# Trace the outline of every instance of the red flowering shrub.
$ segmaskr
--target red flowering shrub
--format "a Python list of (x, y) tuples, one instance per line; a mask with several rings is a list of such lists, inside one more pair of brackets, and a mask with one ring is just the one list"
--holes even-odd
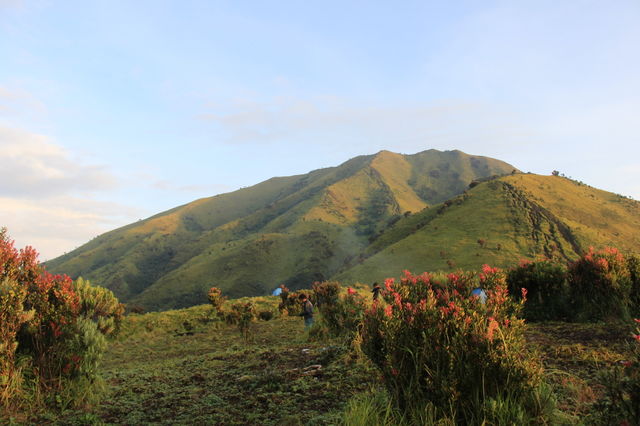
[(356, 291), (349, 287), (344, 295), (339, 295), (329, 301), (319, 305), (319, 309), (322, 314), (321, 323), (326, 326), (330, 335), (335, 336), (344, 336), (351, 339), (359, 329), (362, 321), (367, 304), (365, 298)]
[(533, 261), (522, 260), (519, 265), (510, 269), (507, 274), (508, 291), (519, 301), (520, 295), (520, 289), (525, 288), (528, 292), (523, 312), (525, 318), (530, 321), (555, 320), (561, 320), (570, 316), (568, 295), (567, 276), (567, 270), (564, 265), (548, 260)]
[[(382, 293), (383, 301), (375, 303), (365, 312), (362, 331), (362, 350), (381, 371), (388, 391), (396, 406), (406, 413), (423, 412), (427, 406), (436, 410), (440, 418), (452, 417), (460, 424), (481, 423), (481, 419), (495, 419), (497, 407), (504, 407), (507, 399), (520, 415), (530, 418), (541, 416), (542, 408), (532, 402), (541, 384), (541, 364), (528, 354), (524, 337), (524, 321), (516, 317), (523, 304), (514, 302), (508, 296), (504, 272), (486, 265), (474, 280), (473, 274), (450, 274), (445, 281), (437, 281), (427, 273), (417, 276), (405, 271), (405, 276), (398, 283), (393, 279), (387, 279)], [(484, 304), (470, 291), (480, 283), (488, 297)]]
[(315, 305), (319, 308), (324, 305), (334, 305), (339, 300), (339, 296), (341, 287), (339, 282), (324, 281), (326, 282), (313, 282), (312, 287), (314, 297)]
[[(96, 383), (98, 363), (106, 346), (105, 336), (114, 333), (117, 329), (124, 309), (109, 290), (93, 287), (81, 279), (74, 283), (69, 277), (49, 274), (37, 263), (37, 252), (30, 247), (17, 251), (3, 229), (0, 233), (0, 400), (4, 409), (2, 413), (9, 413), (17, 407), (22, 391), (29, 390), (35, 395), (44, 395), (45, 399), (63, 390), (78, 402), (89, 394), (88, 389)], [(28, 373), (31, 390), (20, 386), (23, 376)], [(25, 368), (21, 370), (15, 365), (18, 357)]]
[(227, 298), (222, 296), (222, 292), (219, 288), (215, 287), (211, 287), (208, 293), (208, 299), (213, 308), (214, 312), (217, 316), (223, 316), (223, 306)]
[(572, 310), (575, 314), (575, 320), (585, 321), (612, 319), (630, 319), (631, 276), (623, 255), (616, 248), (609, 248), (599, 251), (590, 248), (588, 252), (569, 266), (568, 275), (570, 297), (572, 302)]

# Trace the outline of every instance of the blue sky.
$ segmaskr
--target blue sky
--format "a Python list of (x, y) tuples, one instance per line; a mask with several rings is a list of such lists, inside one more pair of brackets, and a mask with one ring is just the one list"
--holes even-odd
[(276, 175), (291, 175), (338, 164), (356, 155), (374, 153), (382, 149), (411, 154), (428, 149), (454, 149), (504, 160), (525, 171), (548, 174), (555, 169), (597, 187), (640, 199), (640, 5), (638, 1), (338, 1), (94, 1), (0, 0), (0, 224), (8, 227), (18, 246), (34, 245), (45, 259), (67, 252), (103, 232), (193, 200), (250, 185)]

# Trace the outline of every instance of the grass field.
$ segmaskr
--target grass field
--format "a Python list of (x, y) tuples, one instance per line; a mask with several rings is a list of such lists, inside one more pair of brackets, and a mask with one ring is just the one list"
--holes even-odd
[[(65, 412), (62, 416), (41, 414), (31, 420), (38, 424), (124, 424), (329, 425), (340, 424), (346, 403), (358, 394), (382, 388), (379, 374), (365, 359), (359, 358), (337, 341), (310, 341), (299, 317), (282, 317), (252, 324), (250, 339), (246, 342), (236, 328), (210, 319), (210, 307), (203, 305), (187, 309), (127, 316), (120, 338), (111, 344), (103, 362), (105, 392), (101, 404), (81, 412)], [(588, 424), (594, 403), (602, 396), (603, 388), (598, 373), (628, 357), (629, 329), (628, 325), (542, 323), (529, 325), (527, 337), (532, 349), (538, 351), (544, 362), (546, 379), (555, 391), (565, 424)], [(274, 297), (255, 298), (259, 310), (274, 310), (278, 299)]]

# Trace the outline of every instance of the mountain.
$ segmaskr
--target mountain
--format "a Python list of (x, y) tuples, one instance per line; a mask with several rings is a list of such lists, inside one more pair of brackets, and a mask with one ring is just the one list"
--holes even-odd
[(467, 192), (444, 203), (399, 220), (364, 250), (357, 264), (333, 277), (346, 283), (380, 281), (387, 277), (399, 276), (402, 268), (417, 272), (458, 269), (477, 270), (484, 264), (505, 267), (514, 265), (521, 259), (548, 257), (564, 261), (574, 260), (591, 246), (598, 247), (613, 246), (627, 252), (640, 252), (640, 202), (585, 185), (560, 176), (545, 176), (519, 173), (479, 183)]
[[(513, 166), (498, 160), (452, 151), (429, 150), (412, 155), (405, 155), (382, 151), (374, 155), (356, 157), (336, 167), (317, 170), (303, 175), (273, 178), (248, 188), (198, 200), (104, 234), (73, 251), (46, 263), (49, 271), (83, 277), (112, 290), (122, 301), (154, 310), (188, 306), (204, 302), (208, 288), (215, 285), (232, 297), (265, 294), (282, 282), (291, 288), (308, 287), (311, 282), (343, 274), (346, 278), (366, 257), (367, 262), (393, 248), (391, 243), (398, 230), (418, 217), (431, 214), (432, 207), (463, 194), (471, 182), (495, 176), (508, 175), (517, 171)], [(376, 256), (365, 257), (377, 250)]]

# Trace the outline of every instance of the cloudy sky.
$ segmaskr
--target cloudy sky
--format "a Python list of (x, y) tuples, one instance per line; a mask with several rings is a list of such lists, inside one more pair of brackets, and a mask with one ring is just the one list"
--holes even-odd
[(69, 251), (103, 232), (193, 200), (251, 185), (273, 176), (298, 174), (340, 163), (356, 155), (374, 153), (382, 149), (409, 154), (432, 148), (443, 150), (458, 149), (507, 161), (524, 171), (547, 174), (555, 169), (599, 188), (640, 199), (640, 4), (637, 0), (591, 1), (424, 1), (324, 1), (0, 0), (0, 226), (7, 226), (17, 246), (34, 245), (45, 260)]

